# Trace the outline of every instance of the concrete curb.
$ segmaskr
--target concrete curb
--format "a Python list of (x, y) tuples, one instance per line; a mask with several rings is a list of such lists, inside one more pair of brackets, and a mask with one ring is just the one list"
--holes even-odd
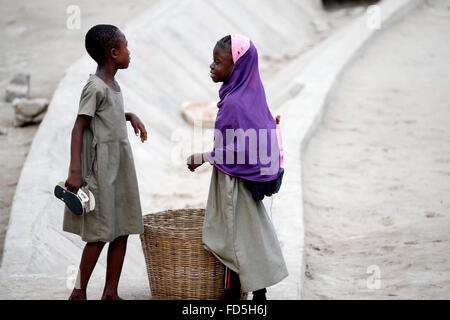
[[(299, 252), (301, 256), (297, 260), (295, 265), (293, 261), (287, 261), (291, 276), (297, 281), (297, 298), (301, 299), (305, 271), (304, 228), (302, 184), (301, 176), (302, 172), (301, 163), (301, 156), (312, 136), (322, 120), (328, 100), (342, 72), (351, 61), (369, 42), (377, 33), (377, 29), (369, 29), (366, 25), (366, 16), (363, 15), (331, 37), (322, 43), (315, 50), (316, 56), (303, 70), (300, 76), (290, 83), (291, 87), (297, 86), (302, 87), (300, 93), (282, 105), (277, 111), (285, 120), (282, 124), (286, 162), (286, 170), (287, 174), (284, 182), (283, 203), (290, 203), (291, 210), (283, 212), (281, 219), (288, 219), (292, 221), (292, 216), (297, 217), (293, 223), (285, 224), (283, 229), (278, 232), (281, 234), (297, 234), (300, 229), (302, 234), (288, 243), (282, 250)], [(378, 5), (381, 15), (381, 30), (385, 29), (391, 23), (399, 19), (422, 2), (418, 0), (385, 0)]]

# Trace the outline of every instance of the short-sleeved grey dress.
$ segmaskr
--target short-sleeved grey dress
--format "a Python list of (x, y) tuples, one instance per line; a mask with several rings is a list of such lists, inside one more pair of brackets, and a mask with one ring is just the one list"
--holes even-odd
[(78, 114), (92, 117), (89, 127), (84, 130), (81, 159), (83, 180), (95, 196), (95, 210), (79, 216), (74, 214), (66, 207), (64, 213), (63, 230), (69, 232), (80, 235), (83, 241), (90, 242), (110, 242), (121, 235), (138, 234), (143, 233), (143, 224), (137, 179), (132, 152), (128, 139), (122, 94), (112, 89), (100, 78), (95, 75), (91, 75), (81, 94)]

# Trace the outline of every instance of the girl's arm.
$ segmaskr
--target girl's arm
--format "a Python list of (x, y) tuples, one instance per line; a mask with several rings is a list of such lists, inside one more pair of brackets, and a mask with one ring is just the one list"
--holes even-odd
[(136, 136), (140, 136), (142, 142), (146, 141), (147, 139), (147, 132), (143, 123), (142, 122), (135, 114), (131, 113), (125, 113), (125, 117), (126, 121), (130, 121), (131, 124), (135, 132)]
[(204, 163), (207, 162), (203, 153), (196, 153), (198, 154), (193, 154), (187, 158), (187, 163), (188, 169), (192, 172), (194, 172), (196, 168), (200, 166)]
[(65, 185), (69, 191), (77, 193), (83, 182), (82, 176), (81, 165), (81, 154), (83, 137), (83, 133), (90, 121), (90, 117), (85, 115), (78, 115), (75, 122), (72, 132), (71, 143), (71, 159), (70, 163), (69, 176), (65, 183)]

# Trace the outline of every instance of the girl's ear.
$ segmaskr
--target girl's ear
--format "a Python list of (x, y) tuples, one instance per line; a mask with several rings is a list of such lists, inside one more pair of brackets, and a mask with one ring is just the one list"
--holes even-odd
[(117, 54), (117, 50), (114, 48), (112, 48), (110, 52), (111, 53), (111, 57), (114, 59), (116, 59), (118, 57)]

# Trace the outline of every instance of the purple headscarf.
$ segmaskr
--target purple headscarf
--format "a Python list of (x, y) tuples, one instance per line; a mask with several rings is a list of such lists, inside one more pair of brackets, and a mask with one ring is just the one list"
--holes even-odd
[[(252, 181), (264, 182), (277, 179), (278, 172), (280, 167), (280, 152), (277, 139), (276, 122), (269, 109), (266, 99), (264, 88), (260, 78), (258, 67), (258, 56), (256, 48), (251, 41), (247, 39), (248, 43), (245, 53), (240, 53), (228, 78), (223, 84), (219, 91), (218, 114), (215, 122), (214, 151), (204, 154), (208, 161), (226, 174)], [(236, 48), (238, 44), (242, 49), (242, 42), (233, 41), (237, 36), (232, 36), (232, 52), (237, 52)], [(244, 37), (240, 36), (239, 40)]]

